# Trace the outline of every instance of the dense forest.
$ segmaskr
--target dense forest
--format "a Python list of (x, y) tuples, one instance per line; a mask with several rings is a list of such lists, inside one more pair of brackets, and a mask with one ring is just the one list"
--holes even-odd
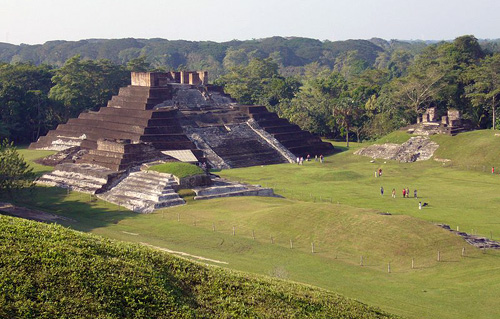
[(467, 34), (452, 41), (437, 42), (384, 40), (375, 38), (370, 40), (322, 41), (313, 39), (276, 37), (245, 41), (213, 42), (171, 41), (163, 39), (134, 39), (63, 41), (53, 41), (40, 45), (15, 45), (0, 43), (0, 85), (0, 137), (23, 143), (34, 141), (50, 129), (85, 110), (101, 108), (119, 88), (129, 83), (129, 71), (176, 70), (208, 70), (212, 82), (224, 86), (225, 91), (242, 103), (262, 104), (305, 129), (324, 136), (371, 139), (411, 123), (428, 107), (435, 106), (442, 113), (451, 108), (457, 109), (478, 128), (498, 128), (496, 109), (500, 95), (500, 40), (479, 40)]

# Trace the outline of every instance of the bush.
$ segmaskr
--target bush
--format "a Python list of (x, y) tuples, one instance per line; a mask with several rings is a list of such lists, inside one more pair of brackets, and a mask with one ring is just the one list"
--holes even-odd
[(23, 189), (32, 187), (35, 176), (32, 170), (21, 155), (17, 151), (12, 142), (8, 142), (7, 140), (3, 140), (0, 144), (0, 191), (12, 195), (16, 191)]

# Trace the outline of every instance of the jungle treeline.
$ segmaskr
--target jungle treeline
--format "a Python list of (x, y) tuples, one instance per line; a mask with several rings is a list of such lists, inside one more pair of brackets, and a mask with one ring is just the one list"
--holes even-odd
[(135, 39), (64, 41), (53, 41), (40, 45), (13, 45), (0, 43), (0, 68), (0, 137), (10, 139), (18, 143), (29, 143), (61, 123), (85, 110), (94, 110), (105, 105), (118, 88), (129, 84), (129, 71), (198, 70), (208, 70), (211, 82), (224, 86), (225, 91), (242, 103), (264, 105), (305, 129), (323, 136), (353, 138), (360, 140), (375, 138), (413, 122), (429, 107), (435, 107), (442, 113), (449, 109), (457, 109), (477, 128), (498, 128), (496, 109), (500, 95), (500, 42), (496, 40), (479, 40), (470, 34), (449, 41), (437, 42), (384, 40), (375, 38), (370, 40), (326, 41), (304, 38), (286, 38), (280, 37), (243, 41), (215, 42), (171, 41), (163, 39)]

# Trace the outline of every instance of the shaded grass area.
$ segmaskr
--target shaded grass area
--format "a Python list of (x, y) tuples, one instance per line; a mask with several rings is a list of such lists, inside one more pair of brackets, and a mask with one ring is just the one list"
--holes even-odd
[(199, 167), (195, 165), (186, 163), (178, 162), (169, 162), (161, 164), (155, 165), (150, 167), (149, 170), (156, 171), (162, 173), (168, 173), (178, 177), (178, 178), (182, 178), (191, 176), (195, 175), (204, 174), (204, 171)]
[(253, 317), (266, 318), (396, 318), (379, 310), (342, 297), (330, 292), (305, 286), (212, 267), (203, 266), (138, 245), (121, 243), (88, 234), (83, 234), (57, 226), (0, 216), (0, 311), (0, 316), (5, 318), (62, 317), (95, 318), (213, 318)]
[(33, 162), (37, 159), (45, 157), (53, 154), (57, 152), (53, 151), (38, 151), (28, 150), (27, 147), (29, 146), (19, 146), (21, 147), (17, 147), (17, 149), (20, 155), (22, 155), (24, 159), (28, 162), (33, 169), (37, 176), (40, 176), (48, 172), (52, 171), (53, 167), (47, 166), (42, 165), (35, 162)]

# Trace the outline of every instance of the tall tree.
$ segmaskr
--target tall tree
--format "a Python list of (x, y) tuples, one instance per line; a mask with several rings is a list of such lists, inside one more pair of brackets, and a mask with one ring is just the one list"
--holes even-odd
[(284, 115), (294, 123), (311, 132), (323, 135), (330, 135), (338, 130), (337, 128), (338, 124), (335, 120), (334, 108), (336, 104), (336, 100), (343, 96), (348, 89), (348, 83), (340, 73), (336, 72), (320, 72), (319, 74), (311, 73), (300, 90), (292, 101), (290, 107)]
[(217, 84), (224, 86), (224, 91), (229, 94), (239, 102), (245, 104), (262, 104), (267, 105), (266, 101), (268, 98), (265, 94), (266, 90), (265, 87), (275, 78), (284, 79), (278, 75), (278, 65), (269, 58), (265, 59), (258, 59), (256, 58), (251, 60), (247, 66), (241, 66), (233, 67), (229, 73), (221, 77), (217, 80)]
[(114, 65), (108, 60), (84, 60), (78, 55), (67, 60), (63, 67), (57, 70), (52, 80), (54, 84), (50, 91), (50, 97), (55, 100), (61, 102), (65, 106), (66, 112), (66, 118), (72, 117), (77, 115), (84, 110), (91, 109), (96, 109), (106, 104), (113, 94), (117, 94), (119, 88), (129, 83), (129, 72), (121, 66)]
[(466, 88), (466, 96), (470, 99), (473, 106), (477, 108), (488, 107), (491, 113), (492, 128), (496, 130), (497, 118), (496, 111), (500, 98), (500, 54), (497, 53), (492, 56), (489, 56), (483, 59), (478, 65), (471, 68), (466, 76), (470, 80), (470, 84)]
[(37, 139), (40, 134), (44, 133), (54, 125), (57, 120), (57, 105), (49, 100), (48, 95), (51, 85), (52, 70), (47, 66), (37, 66), (28, 63), (11, 65), (7, 64), (0, 66), (0, 120), (4, 133), (0, 135), (6, 137), (10, 137), (17, 142), (24, 143), (30, 142)]

